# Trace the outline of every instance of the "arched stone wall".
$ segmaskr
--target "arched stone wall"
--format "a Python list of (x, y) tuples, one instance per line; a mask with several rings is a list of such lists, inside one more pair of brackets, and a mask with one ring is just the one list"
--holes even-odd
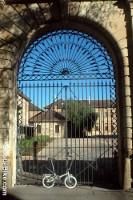
[[(47, 3), (21, 4), (6, 4), (0, 11), (1, 26), (0, 35), (0, 93), (0, 158), (3, 154), (2, 145), (5, 144), (10, 148), (7, 153), (8, 167), (8, 179), (7, 184), (12, 187), (15, 183), (16, 175), (16, 148), (17, 126), (16, 118), (17, 112), (16, 104), (17, 84), (17, 73), (20, 61), (23, 54), (30, 44), (36, 39), (47, 31), (51, 31), (60, 28), (75, 28), (82, 31), (88, 32), (92, 32), (109, 50), (112, 56), (115, 68), (116, 82), (117, 87), (116, 90), (117, 95), (118, 115), (119, 148), (119, 166), (121, 187), (128, 188), (131, 186), (131, 171), (130, 158), (132, 146), (132, 127), (131, 104), (131, 95), (130, 74), (132, 71), (129, 62), (131, 59), (131, 55), (129, 49), (133, 48), (131, 41), (131, 23), (130, 8), (127, 3), (120, 3), (117, 1), (81, 2), (69, 1), (68, 5), (60, 5), (60, 3), (54, 3), (44, 1)], [(2, 166), (0, 166), (0, 178), (2, 174)], [(64, 17), (62, 9), (65, 9), (65, 15)]]

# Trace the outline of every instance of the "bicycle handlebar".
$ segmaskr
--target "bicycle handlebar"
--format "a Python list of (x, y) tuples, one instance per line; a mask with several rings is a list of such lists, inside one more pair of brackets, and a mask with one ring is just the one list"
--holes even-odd
[(54, 161), (56, 159), (52, 158), (48, 158), (49, 161)]

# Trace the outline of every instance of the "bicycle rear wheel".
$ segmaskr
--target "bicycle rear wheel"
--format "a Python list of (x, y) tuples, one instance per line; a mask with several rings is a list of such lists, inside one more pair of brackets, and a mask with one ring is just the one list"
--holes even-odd
[(70, 189), (74, 188), (75, 186), (76, 188), (77, 182), (77, 181), (75, 177), (71, 175), (71, 176), (66, 177), (64, 181), (66, 187)]
[(44, 187), (48, 188), (52, 188), (54, 186), (55, 182), (55, 180), (53, 176), (49, 175), (45, 176), (44, 177), (42, 180), (42, 183)]

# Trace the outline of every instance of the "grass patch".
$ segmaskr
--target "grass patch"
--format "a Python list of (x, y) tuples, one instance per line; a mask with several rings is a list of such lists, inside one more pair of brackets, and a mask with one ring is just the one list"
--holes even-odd
[(29, 155), (33, 156), (34, 150), (33, 151), (34, 143), (35, 142), (37, 142), (37, 153), (47, 146), (47, 144), (54, 140), (54, 138), (50, 138), (48, 135), (44, 135), (42, 136), (37, 136), (29, 138), (22, 139), (20, 142), (19, 147), (20, 151), (22, 156), (31, 156)]

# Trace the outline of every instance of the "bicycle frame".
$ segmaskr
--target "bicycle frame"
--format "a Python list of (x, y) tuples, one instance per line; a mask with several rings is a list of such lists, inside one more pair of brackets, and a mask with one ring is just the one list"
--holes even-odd
[(66, 173), (61, 175), (57, 175), (58, 179), (61, 180), (62, 178), (70, 175), (69, 172), (69, 171)]
[(55, 183), (61, 184), (60, 183), (66, 184), (65, 185), (66, 187), (70, 189), (74, 188), (77, 184), (77, 180), (73, 175), (69, 173), (70, 169), (71, 169), (72, 163), (73, 160), (71, 158), (71, 162), (69, 167), (67, 167), (66, 171), (67, 172), (61, 175), (57, 175), (55, 171), (53, 160), (49, 158), (48, 160), (52, 161), (51, 162), (52, 167), (53, 171), (47, 167), (46, 168), (52, 173), (50, 174), (44, 174), (44, 176), (42, 180), (42, 183), (44, 187), (49, 188), (53, 187)]
[[(47, 167), (46, 167), (52, 174), (50, 175), (54, 175), (55, 180), (59, 181), (64, 177), (66, 177), (70, 175), (69, 171), (70, 171), (72, 164), (73, 160), (72, 159), (69, 167), (67, 170), (67, 172), (61, 175), (57, 175), (55, 171), (54, 165), (52, 159), (49, 158), (48, 160), (52, 161), (51, 162), (52, 167), (53, 171), (51, 170)], [(45, 175), (47, 175), (46, 173)], [(69, 155), (69, 157), (70, 157), (70, 156)]]

